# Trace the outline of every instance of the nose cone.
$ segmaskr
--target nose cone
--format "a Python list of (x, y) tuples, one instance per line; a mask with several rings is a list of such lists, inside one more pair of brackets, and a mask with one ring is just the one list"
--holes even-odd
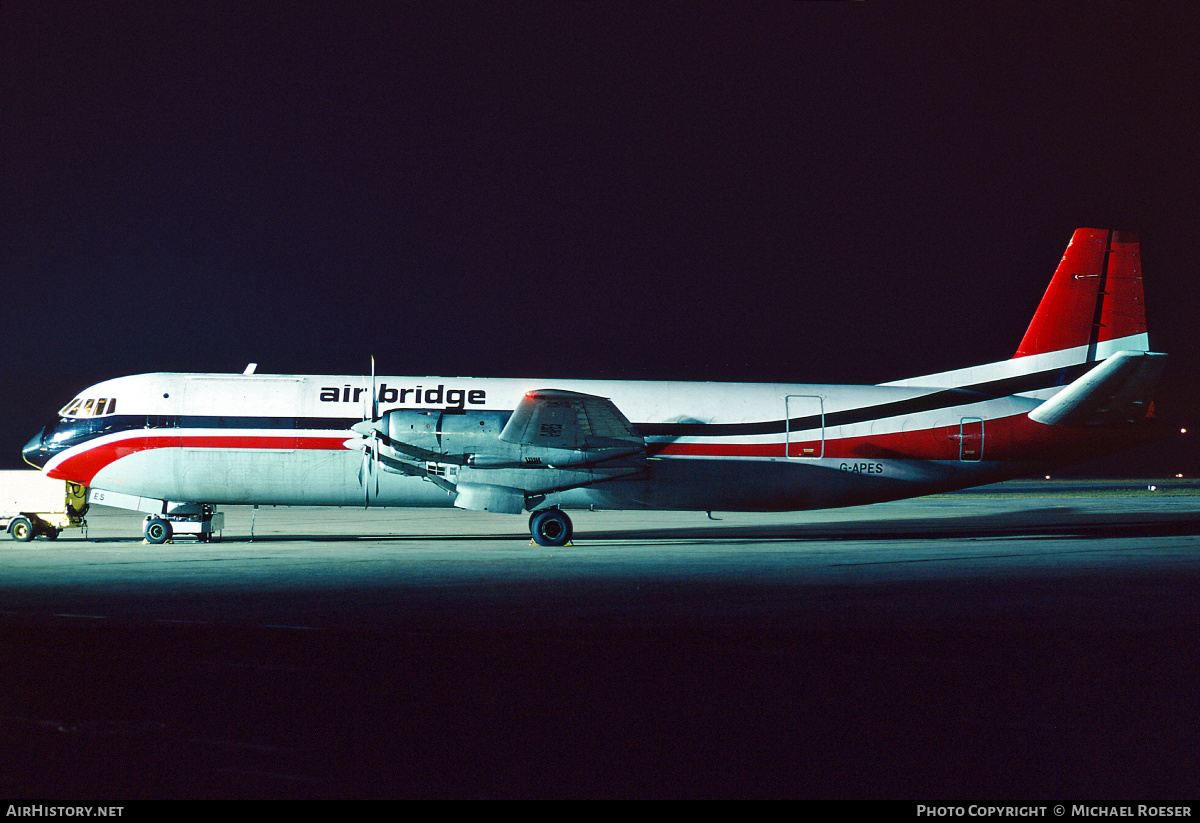
[(44, 440), (45, 430), (44, 429), (29, 440), (22, 450), (22, 456), (27, 463), (39, 469), (43, 468), (49, 457), (49, 453), (44, 444)]

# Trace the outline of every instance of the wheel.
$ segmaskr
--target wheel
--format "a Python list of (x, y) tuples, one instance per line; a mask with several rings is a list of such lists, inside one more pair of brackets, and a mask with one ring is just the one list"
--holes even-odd
[(531, 519), (531, 533), (534, 540), (538, 545), (555, 547), (564, 545), (571, 540), (573, 531), (571, 520), (562, 510), (552, 508), (535, 513)]
[(45, 528), (44, 535), (47, 539), (52, 540), (56, 540), (62, 530), (53, 526)]
[(552, 509), (541, 509), (531, 512), (529, 519), (529, 528), (532, 534), (535, 521), (538, 517), (553, 509), (553, 506)]
[(159, 518), (152, 518), (145, 523), (144, 531), (146, 541), (151, 544), (162, 544), (170, 539), (172, 532), (170, 523)]
[(35, 532), (33, 524), (29, 518), (23, 516), (19, 516), (11, 521), (9, 528), (9, 532), (12, 539), (21, 542), (28, 542), (33, 539)]

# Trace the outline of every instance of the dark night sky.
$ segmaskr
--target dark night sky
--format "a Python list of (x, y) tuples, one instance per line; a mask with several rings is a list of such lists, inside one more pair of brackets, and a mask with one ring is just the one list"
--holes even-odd
[[(381, 373), (872, 383), (1007, 357), (1013, 353), (1073, 229), (1086, 225), (1141, 233), (1152, 345), (1173, 355), (1159, 410), (1182, 423), (1195, 420), (1200, 176), (1200, 12), (1194, 4), (596, 3), (166, 3), (5, 0), (0, 7), (0, 273), (5, 283), (0, 463), (11, 464), (23, 442), (73, 393), (102, 378), (146, 371), (239, 371), (251, 360), (264, 372), (361, 373), (375, 354)], [(1180, 470), (1200, 472), (1194, 450)]]

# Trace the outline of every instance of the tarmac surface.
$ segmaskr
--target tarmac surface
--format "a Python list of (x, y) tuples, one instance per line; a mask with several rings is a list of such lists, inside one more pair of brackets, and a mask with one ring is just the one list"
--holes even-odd
[(4, 741), (0, 796), (87, 800), (186, 797), (796, 797), (940, 799), (1200, 799), (1200, 607), (1200, 495), (1190, 486), (1163, 481), (1153, 493), (1137, 482), (1061, 487), (1034, 484), (843, 510), (782, 514), (574, 513), (576, 544), (559, 550), (530, 546), (524, 517), (427, 510), (228, 508), (221, 542), (144, 545), (138, 514), (94, 507), (86, 536), (69, 530), (56, 541), (0, 542), (0, 729)]

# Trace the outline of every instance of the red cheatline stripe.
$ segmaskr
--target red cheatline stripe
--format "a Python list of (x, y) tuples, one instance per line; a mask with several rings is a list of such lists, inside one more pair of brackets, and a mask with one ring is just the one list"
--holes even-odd
[[(1023, 414), (984, 421), (983, 460), (1050, 461), (1077, 454), (1082, 457), (1141, 441), (1146, 433), (1103, 427), (1075, 428), (1037, 424)], [(69, 457), (46, 472), (48, 476), (88, 485), (103, 467), (137, 452), (162, 448), (253, 450), (257, 449), (344, 450), (345, 437), (269, 435), (189, 435), (173, 434), (132, 437), (103, 443)], [(979, 429), (956, 424), (920, 430), (825, 440), (823, 457), (831, 459), (959, 460), (961, 436), (972, 438)], [(717, 458), (761, 457), (784, 457), (784, 443), (778, 441), (765, 443), (704, 442), (700, 443), (650, 443), (647, 450), (651, 456), (701, 456)], [(820, 441), (789, 443), (790, 455), (801, 459), (806, 448), (820, 450)], [(978, 442), (971, 439), (968, 448)]]
[(91, 481), (100, 470), (115, 461), (137, 452), (163, 448), (199, 448), (252, 450), (257, 449), (270, 449), (339, 450), (344, 449), (345, 436), (331, 437), (276, 435), (189, 435), (170, 434), (132, 437), (103, 443), (71, 456), (46, 472), (49, 477), (90, 485)]
[[(1138, 428), (1049, 426), (1034, 422), (1024, 414), (984, 421), (982, 428), (982, 459), (990, 461), (1052, 461), (1091, 457), (1157, 437), (1154, 432)], [(960, 460), (960, 441), (966, 436), (965, 449), (979, 448), (978, 425), (951, 425), (912, 431), (825, 440), (823, 457), (830, 459), (921, 460)], [(783, 457), (783, 442), (754, 444), (692, 443), (650, 444), (650, 455), (728, 457)], [(788, 444), (791, 457), (804, 458), (804, 449), (813, 449), (813, 455), (820, 453), (820, 440)]]

